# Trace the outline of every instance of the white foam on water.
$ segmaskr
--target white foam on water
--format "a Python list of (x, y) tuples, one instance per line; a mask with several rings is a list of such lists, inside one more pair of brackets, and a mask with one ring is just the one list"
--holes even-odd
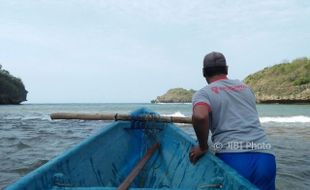
[[(308, 116), (298, 115), (300, 116), (285, 116), (267, 117), (261, 117), (259, 118), (261, 123), (310, 123), (310, 117)], [(179, 111), (176, 112), (171, 114), (163, 114), (163, 116), (176, 117), (186, 117), (186, 115), (185, 115)]]
[(157, 103), (155, 104), (164, 105), (190, 105), (193, 103)]
[(280, 117), (260, 117), (260, 122), (263, 123), (273, 122), (278, 123), (310, 123), (310, 117), (301, 115), (300, 116), (296, 116)]
[(163, 116), (167, 116), (172, 117), (170, 116), (175, 117), (187, 117), (185, 115), (178, 111), (172, 114), (163, 114)]

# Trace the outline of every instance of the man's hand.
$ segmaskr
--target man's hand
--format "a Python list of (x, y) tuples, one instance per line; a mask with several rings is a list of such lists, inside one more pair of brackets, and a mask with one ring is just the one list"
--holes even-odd
[(196, 146), (194, 147), (190, 150), (189, 157), (190, 160), (192, 164), (196, 164), (196, 163), (208, 150), (208, 148), (204, 150), (201, 150), (200, 146)]

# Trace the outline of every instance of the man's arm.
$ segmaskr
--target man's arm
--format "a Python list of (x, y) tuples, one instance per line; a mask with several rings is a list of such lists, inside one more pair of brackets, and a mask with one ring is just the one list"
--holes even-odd
[(208, 148), (208, 144), (209, 124), (209, 109), (208, 105), (196, 105), (193, 110), (192, 121), (193, 121), (193, 125), (198, 141), (199, 145), (191, 149), (189, 157), (191, 162), (195, 164), (204, 153), (207, 152)]

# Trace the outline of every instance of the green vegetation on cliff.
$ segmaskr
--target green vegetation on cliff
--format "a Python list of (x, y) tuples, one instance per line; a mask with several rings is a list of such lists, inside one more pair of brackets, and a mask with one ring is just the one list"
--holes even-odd
[[(245, 78), (244, 82), (252, 88), (255, 94), (258, 103), (310, 103), (310, 58), (302, 58), (296, 59), (290, 62), (287, 62), (275, 65), (271, 67), (267, 67), (262, 70), (250, 75)], [(150, 101), (153, 103), (187, 103), (191, 102), (192, 97), (195, 92), (194, 90), (188, 90), (181, 88), (176, 88), (168, 90), (168, 92), (161, 96), (159, 96), (154, 100)]]
[(26, 91), (23, 83), (20, 79), (13, 76), (6, 70), (2, 69), (2, 67), (0, 64), (0, 104), (18, 104), (24, 101), (26, 101), (27, 91)]
[(268, 67), (245, 78), (244, 82), (250, 86), (254, 91), (258, 102), (265, 103), (310, 103), (310, 58), (300, 58), (289, 62), (275, 65), (271, 67)]
[(188, 90), (181, 88), (175, 88), (167, 91), (164, 95), (160, 96), (159, 96), (154, 100), (150, 101), (153, 103), (190, 103), (192, 99), (192, 97), (195, 92), (196, 91), (192, 90), (193, 89)]

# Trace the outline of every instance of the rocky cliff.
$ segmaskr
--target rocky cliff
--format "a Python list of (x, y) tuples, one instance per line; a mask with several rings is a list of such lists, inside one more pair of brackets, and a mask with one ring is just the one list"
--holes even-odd
[(17, 78), (13, 76), (7, 71), (1, 68), (3, 67), (0, 64), (0, 104), (19, 104), (24, 101), (26, 101), (27, 93), (28, 93), (21, 79)]
[(193, 89), (188, 90), (181, 88), (175, 88), (167, 91), (164, 95), (160, 96), (159, 96), (154, 100), (150, 101), (153, 103), (190, 103), (192, 99), (192, 97), (195, 92), (196, 91), (192, 90)]
[[(310, 103), (310, 58), (300, 58), (292, 61), (279, 64), (275, 65), (271, 67), (267, 67), (262, 70), (250, 75), (245, 78), (244, 82), (252, 88), (256, 96), (257, 103)], [(159, 96), (154, 100), (150, 101), (153, 103), (187, 103), (191, 102), (191, 98), (195, 91), (193, 90), (188, 90), (181, 88), (176, 88), (168, 90), (168, 92), (161, 96)]]
[(289, 62), (275, 65), (271, 67), (264, 68), (264, 69), (246, 77), (244, 82), (252, 88), (256, 96), (258, 103), (310, 103), (310, 58), (300, 58)]

